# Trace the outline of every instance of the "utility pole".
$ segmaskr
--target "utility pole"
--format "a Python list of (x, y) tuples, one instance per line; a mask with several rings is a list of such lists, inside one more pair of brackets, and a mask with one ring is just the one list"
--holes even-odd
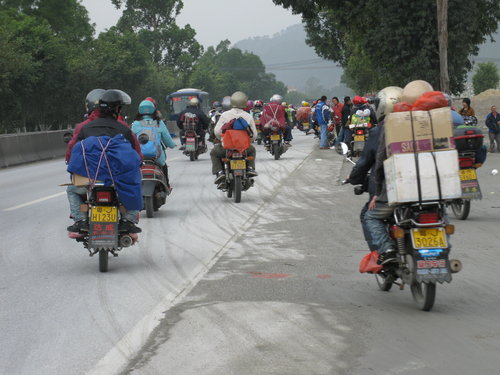
[(437, 24), (438, 36), (439, 48), (440, 70), (440, 90), (449, 94), (450, 88), (449, 84), (448, 61), (448, 4), (448, 0), (437, 0)]

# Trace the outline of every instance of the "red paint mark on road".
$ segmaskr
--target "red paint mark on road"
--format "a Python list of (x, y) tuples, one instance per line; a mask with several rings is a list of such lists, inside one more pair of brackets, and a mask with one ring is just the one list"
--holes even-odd
[(290, 274), (270, 273), (253, 272), (249, 272), (250, 276), (251, 274), (253, 278), (276, 279), (285, 278), (292, 276)]
[(322, 279), (328, 279), (332, 278), (332, 275), (328, 274), (319, 274), (317, 277), (317, 278)]

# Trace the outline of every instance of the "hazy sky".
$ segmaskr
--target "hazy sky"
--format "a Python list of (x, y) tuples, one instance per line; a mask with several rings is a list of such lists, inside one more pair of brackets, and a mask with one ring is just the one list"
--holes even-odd
[[(233, 44), (248, 37), (270, 35), (280, 31), (289, 26), (301, 22), (300, 16), (294, 15), (289, 11), (275, 4), (270, 0), (184, 0), (184, 7), (177, 21), (178, 25), (183, 26), (188, 23), (197, 31), (197, 40), (205, 46), (216, 45), (220, 40), (229, 39)], [(111, 0), (82, 0), (82, 4), (87, 8), (91, 22), (96, 24), (97, 33), (115, 25), (121, 13), (112, 5)]]

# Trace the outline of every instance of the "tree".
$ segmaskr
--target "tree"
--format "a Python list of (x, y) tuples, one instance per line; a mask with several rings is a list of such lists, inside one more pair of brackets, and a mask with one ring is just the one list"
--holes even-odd
[[(397, 2), (390, 0), (369, 0), (358, 2), (347, 0), (317, 0), (313, 3), (303, 0), (273, 0), (275, 3), (302, 14), (308, 35), (307, 42), (312, 45), (320, 56), (338, 62), (345, 68), (349, 66), (355, 71), (354, 63), (365, 56), (369, 57), (364, 66), (366, 71), (372, 71), (373, 85), (379, 82), (388, 82), (392, 85), (404, 86), (408, 82), (414, 79), (423, 79), (429, 81), (435, 88), (439, 87), (439, 53), (437, 31), (436, 0), (428, 0)], [(497, 29), (500, 15), (500, 0), (476, 0), (473, 7), (469, 0), (449, 0), (448, 29), (449, 37), (448, 42), (449, 58), (450, 90), (455, 93), (462, 92), (467, 73), (472, 67), (470, 56), (478, 53), (478, 46)]]
[(183, 7), (182, 0), (111, 0), (118, 9), (124, 7), (123, 14), (118, 23), (117, 28), (123, 32), (133, 32), (138, 33), (140, 39), (148, 48), (155, 64), (166, 64), (171, 67), (186, 80), (194, 64), (203, 52), (203, 48), (195, 39), (196, 32), (188, 25), (181, 29), (174, 21)]
[(472, 79), (474, 91), (476, 95), (488, 89), (494, 89), (498, 87), (500, 80), (500, 76), (496, 64), (492, 62), (485, 63), (479, 63), (478, 68), (475, 73)]

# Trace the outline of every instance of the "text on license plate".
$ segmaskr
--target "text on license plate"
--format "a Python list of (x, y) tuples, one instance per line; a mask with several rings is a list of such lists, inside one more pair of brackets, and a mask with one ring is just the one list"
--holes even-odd
[(437, 248), (447, 248), (447, 242), (444, 230), (443, 228), (428, 228), (424, 229), (420, 228), (418, 229), (412, 229), (412, 237), (413, 245), (415, 249)]
[(231, 169), (235, 170), (236, 169), (246, 169), (246, 161), (244, 160), (232, 160), (231, 159), (230, 164)]
[(476, 171), (475, 169), (461, 169), (460, 172), (460, 177), (461, 181), (464, 181), (477, 180), (477, 176)]
[(355, 135), (354, 140), (355, 141), (365, 141), (365, 136), (363, 135)]
[(304, 122), (303, 125), (305, 127), (309, 127), (309, 123), (308, 122)]
[(116, 222), (118, 219), (118, 212), (117, 207), (111, 206), (94, 206), (91, 210), (91, 221), (96, 222)]
[(277, 134), (273, 135), (270, 136), (271, 141), (277, 141), (281, 140), (281, 135)]

